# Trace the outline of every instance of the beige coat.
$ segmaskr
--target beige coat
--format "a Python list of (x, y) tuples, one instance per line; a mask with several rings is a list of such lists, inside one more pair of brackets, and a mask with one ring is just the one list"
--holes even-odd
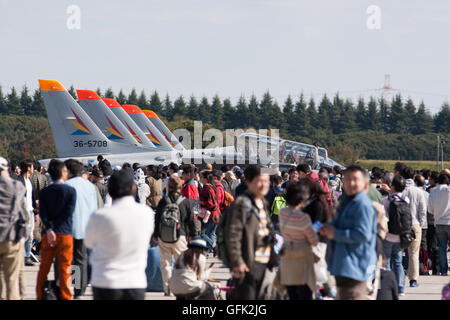
[(156, 208), (162, 198), (162, 179), (156, 180), (156, 179), (152, 177), (148, 177), (145, 182), (149, 185), (150, 189), (150, 195), (147, 199), (147, 205), (152, 206), (150, 207)]
[(314, 256), (310, 245), (305, 239), (300, 241), (292, 242), (288, 242), (284, 244), (284, 253), (281, 258), (280, 265), (280, 276), (281, 284), (286, 286), (291, 285), (308, 285), (314, 296), (316, 291), (316, 278), (314, 268)]

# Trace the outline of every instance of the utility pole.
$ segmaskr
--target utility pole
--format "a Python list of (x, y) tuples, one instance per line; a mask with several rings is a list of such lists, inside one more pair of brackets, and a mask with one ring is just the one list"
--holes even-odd
[(445, 140), (441, 140), (441, 162), (442, 170), (444, 170), (444, 146), (446, 142)]
[(436, 167), (436, 171), (439, 172), (439, 163), (440, 147), (440, 137), (441, 136), (437, 135), (437, 154)]

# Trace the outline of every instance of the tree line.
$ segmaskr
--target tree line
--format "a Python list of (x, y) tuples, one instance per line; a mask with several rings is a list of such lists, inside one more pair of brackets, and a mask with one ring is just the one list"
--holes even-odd
[[(198, 99), (192, 95), (189, 99), (180, 96), (174, 100), (168, 95), (162, 99), (156, 90), (148, 98), (144, 90), (138, 95), (135, 88), (126, 96), (121, 89), (117, 95), (110, 88), (103, 92), (97, 88), (98, 95), (107, 98), (114, 98), (121, 104), (134, 104), (139, 106), (143, 109), (150, 109), (168, 121), (173, 121), (176, 116), (193, 120), (202, 120), (218, 129), (255, 128), (279, 128), (282, 134), (293, 136), (306, 136), (317, 130), (324, 130), (333, 134), (340, 134), (349, 132), (370, 130), (401, 134), (450, 133), (450, 107), (449, 103), (444, 103), (438, 113), (432, 116), (422, 101), (417, 107), (411, 99), (403, 99), (401, 95), (396, 95), (389, 105), (384, 99), (372, 97), (366, 102), (362, 97), (355, 104), (352, 100), (342, 98), (338, 93), (331, 98), (324, 94), (318, 103), (312, 98), (308, 100), (302, 95), (295, 99), (289, 95), (281, 106), (267, 91), (259, 101), (253, 94), (248, 101), (242, 96), (234, 105), (229, 98), (221, 99), (217, 94), (211, 99), (204, 97)], [(12, 87), (9, 93), (4, 93), (0, 86), (0, 115), (25, 115), (46, 117), (45, 108), (40, 91), (36, 90), (31, 94), (25, 85), (19, 93), (16, 88)], [(72, 85), (69, 90), (76, 100), (76, 93)]]
[[(314, 98), (306, 99), (302, 94), (297, 97), (288, 96), (281, 105), (268, 91), (259, 100), (254, 94), (248, 99), (242, 96), (233, 104), (229, 98), (222, 99), (217, 95), (211, 98), (203, 97), (199, 98), (179, 96), (174, 100), (167, 94), (162, 98), (156, 90), (148, 96), (144, 90), (139, 93), (134, 89), (127, 95), (121, 89), (117, 94), (110, 88), (104, 91), (97, 89), (97, 93), (102, 97), (115, 99), (121, 104), (135, 104), (144, 109), (149, 109), (155, 112), (172, 127), (181, 120), (201, 120), (209, 126), (223, 130), (242, 128), (266, 129), (275, 128), (279, 129), (282, 138), (311, 143), (316, 140), (326, 147), (334, 147), (338, 142), (349, 145), (362, 157), (377, 159), (395, 159), (430, 160), (434, 159), (433, 149), (435, 142), (435, 134), (439, 133), (445, 136), (450, 133), (450, 104), (444, 103), (438, 113), (431, 115), (423, 101), (417, 105), (410, 99), (406, 99), (399, 95), (394, 96), (390, 104), (381, 98), (371, 97), (366, 100), (362, 98), (355, 102), (350, 99), (344, 98), (337, 93), (332, 98), (325, 94), (317, 102)], [(20, 91), (13, 87), (9, 92), (4, 92), (0, 86), (0, 114), (14, 116), (46, 117), (45, 107), (39, 88), (32, 93), (25, 85)], [(72, 85), (68, 91), (76, 99), (76, 92)], [(377, 145), (371, 146), (367, 141), (374, 141)], [(399, 142), (406, 145), (394, 146)]]

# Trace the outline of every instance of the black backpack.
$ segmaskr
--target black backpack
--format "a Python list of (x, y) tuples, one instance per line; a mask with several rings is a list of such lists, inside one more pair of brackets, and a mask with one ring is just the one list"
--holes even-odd
[(411, 213), (410, 204), (408, 203), (398, 195), (391, 195), (390, 198), (389, 214), (388, 229), (391, 234), (399, 235), (401, 243), (402, 248), (407, 248), (411, 243), (415, 237), (414, 233), (411, 228), (412, 224), (412, 218)]

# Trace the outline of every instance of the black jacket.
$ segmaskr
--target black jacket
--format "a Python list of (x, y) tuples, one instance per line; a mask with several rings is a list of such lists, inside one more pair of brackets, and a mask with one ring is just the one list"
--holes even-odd
[[(194, 221), (194, 200), (187, 198), (181, 202), (179, 206), (180, 212), (180, 219), (181, 223), (179, 236), (188, 236), (193, 237), (197, 235), (195, 222)], [(162, 212), (167, 202), (164, 196), (159, 203), (156, 209), (155, 220), (155, 230), (153, 236), (158, 237), (160, 236), (159, 231), (159, 226), (161, 218)], [(169, 196), (174, 204), (180, 195), (178, 194), (170, 193)]]
[(47, 229), (52, 228), (56, 234), (57, 233), (72, 235), (72, 218), (75, 207), (76, 199), (76, 192), (73, 187), (63, 184), (54, 183), (41, 191), (39, 200), (40, 208), (40, 218), (45, 227), (43, 228), (42, 232), (45, 233)]
[(390, 270), (382, 269), (380, 271), (380, 288), (377, 295), (377, 300), (398, 300), (398, 289), (396, 277), (394, 272)]
[(99, 168), (102, 172), (105, 177), (110, 176), (113, 172), (110, 162), (108, 160), (105, 159), (99, 164)]

